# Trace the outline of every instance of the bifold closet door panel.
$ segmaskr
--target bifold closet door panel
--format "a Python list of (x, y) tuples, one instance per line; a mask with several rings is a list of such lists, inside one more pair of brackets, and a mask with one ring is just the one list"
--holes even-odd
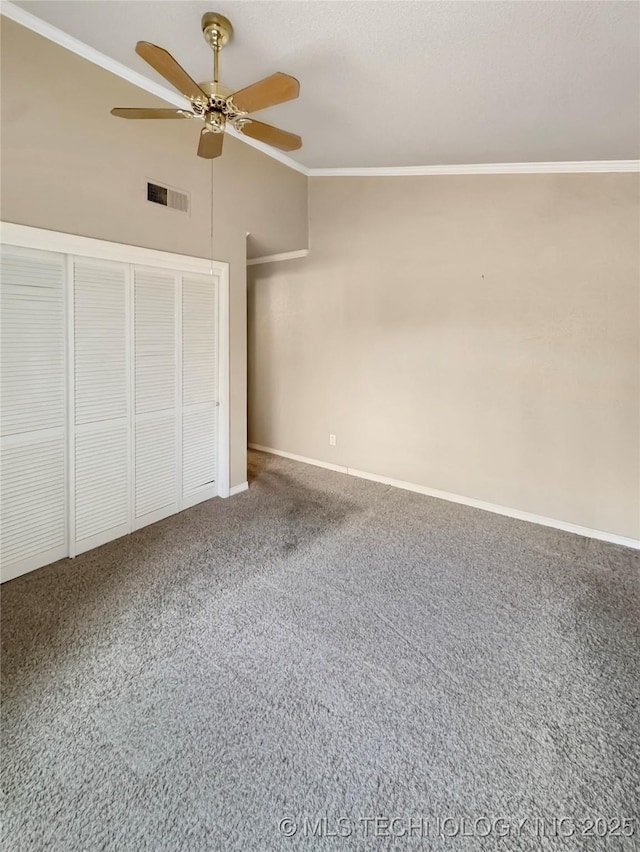
[(0, 264), (1, 352), (1, 457), (0, 482), (2, 493), (2, 536), (1, 549), (3, 581), (67, 555), (66, 413), (65, 322), (66, 257), (60, 254), (2, 245)]
[(1, 257), (2, 313), (2, 436), (36, 432), (48, 429), (65, 428), (65, 295), (66, 257), (60, 254), (3, 246)]
[(219, 284), (217, 276), (195, 275), (183, 275), (182, 280), (182, 493), (183, 507), (217, 495), (218, 409), (218, 306)]
[(1, 456), (2, 474), (2, 568), (4, 580), (67, 556), (65, 437), (29, 436), (24, 443), (3, 444)]
[(136, 473), (135, 494), (136, 528), (159, 519), (158, 512), (163, 517), (178, 511), (177, 504), (177, 493), (176, 424), (174, 415), (167, 416), (163, 414), (157, 417), (136, 420), (135, 441), (135, 469)]
[(177, 511), (179, 496), (178, 478), (179, 466), (179, 424), (177, 420), (178, 401), (177, 312), (178, 275), (169, 271), (134, 267), (134, 284), (135, 438), (135, 526), (139, 527)]
[(74, 508), (75, 550), (79, 553), (131, 531), (130, 364), (129, 268), (126, 264), (76, 257), (73, 262), (74, 308), (75, 453), (74, 464), (75, 504)]
[(118, 420), (97, 423), (77, 431), (75, 441), (75, 532), (80, 551), (95, 546), (94, 540), (106, 541), (130, 531), (129, 506), (129, 455), (128, 440), (129, 432), (126, 422)]

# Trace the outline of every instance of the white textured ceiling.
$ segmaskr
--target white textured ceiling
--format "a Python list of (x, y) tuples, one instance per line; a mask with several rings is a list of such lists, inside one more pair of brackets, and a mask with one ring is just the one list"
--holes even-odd
[[(277, 70), (295, 75), (301, 82), (300, 100), (263, 111), (258, 118), (303, 135), (304, 147), (291, 156), (309, 168), (637, 159), (640, 145), (640, 6), (639, 2), (527, 2), (399, 2), (329, 2), (314, 0), (220, 2), (99, 0), (30, 0), (16, 4), (156, 82), (162, 79), (133, 52), (137, 40), (147, 40), (167, 48), (196, 80), (211, 79), (211, 53), (200, 32), (200, 18), (205, 11), (219, 11), (232, 19), (236, 38), (221, 54), (221, 80), (237, 89)], [(136, 103), (117, 106), (144, 106), (146, 95), (142, 90)]]

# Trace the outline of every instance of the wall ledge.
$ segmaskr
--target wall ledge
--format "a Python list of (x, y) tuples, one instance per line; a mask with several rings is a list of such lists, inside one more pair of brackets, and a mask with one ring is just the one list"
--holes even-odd
[(306, 257), (309, 253), (309, 249), (304, 249), (302, 250), (292, 251), (254, 258), (247, 258), (247, 266), (251, 266), (277, 262)]

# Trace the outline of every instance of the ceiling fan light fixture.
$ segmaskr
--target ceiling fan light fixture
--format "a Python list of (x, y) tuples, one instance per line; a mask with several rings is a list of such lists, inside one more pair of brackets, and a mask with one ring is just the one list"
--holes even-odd
[(210, 132), (217, 133), (223, 133), (225, 128), (226, 118), (223, 113), (215, 111), (211, 111), (204, 117), (205, 125), (205, 129)]
[(294, 77), (278, 72), (238, 91), (234, 91), (220, 83), (218, 74), (219, 52), (233, 37), (233, 28), (229, 20), (219, 13), (207, 12), (202, 17), (201, 24), (203, 35), (213, 52), (213, 80), (197, 84), (166, 50), (148, 42), (137, 42), (136, 52), (190, 101), (191, 110), (177, 109), (172, 110), (116, 108), (111, 111), (116, 117), (133, 119), (176, 118), (197, 118), (204, 121), (197, 155), (211, 160), (222, 153), (222, 143), (214, 145), (207, 137), (211, 134), (222, 134), (228, 122), (238, 132), (285, 151), (291, 151), (302, 147), (301, 137), (249, 118), (250, 113), (297, 98), (299, 94), (299, 82)]

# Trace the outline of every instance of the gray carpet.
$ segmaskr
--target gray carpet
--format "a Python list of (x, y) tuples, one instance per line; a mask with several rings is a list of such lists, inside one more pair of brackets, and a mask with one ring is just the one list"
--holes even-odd
[(419, 849), (440, 850), (639, 849), (639, 553), (261, 454), (251, 454), (251, 490), (227, 501), (213, 500), (75, 559), (59, 562), (3, 586), (3, 770), (6, 793), (4, 848), (12, 850), (170, 850)]

